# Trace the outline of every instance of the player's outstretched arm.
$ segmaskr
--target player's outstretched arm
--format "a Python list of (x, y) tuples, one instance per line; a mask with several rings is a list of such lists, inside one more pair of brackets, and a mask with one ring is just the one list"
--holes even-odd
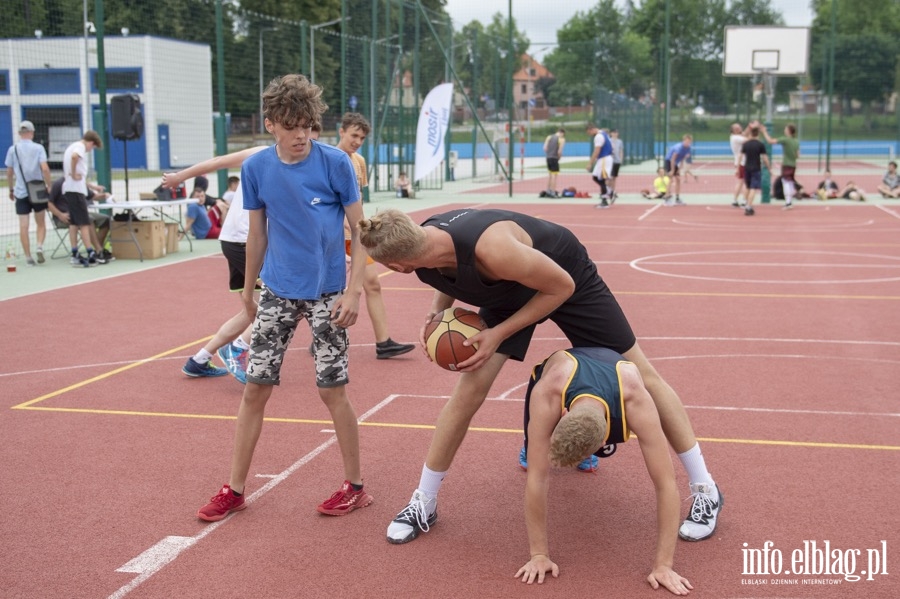
[(175, 173), (164, 173), (162, 177), (162, 186), (165, 188), (171, 188), (176, 187), (185, 181), (191, 178), (221, 169), (232, 168), (237, 168), (241, 166), (246, 158), (262, 150), (266, 149), (267, 146), (256, 146), (225, 155), (215, 157), (196, 164)]
[(652, 570), (647, 579), (652, 588), (664, 587), (675, 595), (687, 595), (692, 588), (690, 582), (673, 570), (677, 534), (680, 522), (678, 493), (668, 443), (663, 432), (655, 405), (644, 385), (636, 366), (629, 363), (619, 365), (626, 416), (631, 429), (637, 437), (647, 470), (654, 485), (657, 507), (657, 546)]

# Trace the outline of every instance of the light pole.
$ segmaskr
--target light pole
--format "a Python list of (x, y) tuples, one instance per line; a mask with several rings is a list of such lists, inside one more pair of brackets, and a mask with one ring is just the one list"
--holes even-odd
[(310, 26), (310, 82), (314, 84), (315, 82), (315, 56), (314, 43), (315, 31), (320, 28), (336, 24), (346, 20), (350, 20), (352, 17), (347, 17), (346, 19), (340, 18)]
[(279, 29), (276, 27), (260, 27), (259, 34), (259, 107), (260, 125), (259, 130), (260, 134), (265, 133), (263, 109), (263, 99), (262, 99), (264, 87), (264, 56), (263, 33), (267, 31), (273, 31)]

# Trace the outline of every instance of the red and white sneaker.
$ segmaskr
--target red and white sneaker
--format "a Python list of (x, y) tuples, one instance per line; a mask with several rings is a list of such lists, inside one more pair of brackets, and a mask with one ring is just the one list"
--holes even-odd
[(344, 482), (340, 490), (337, 491), (316, 508), (320, 513), (335, 516), (339, 516), (348, 514), (358, 508), (368, 507), (373, 501), (373, 497), (366, 493), (364, 489), (355, 492), (349, 480)]
[(247, 506), (245, 503), (243, 494), (237, 497), (227, 483), (216, 495), (211, 498), (209, 503), (201, 508), (198, 512), (198, 517), (203, 520), (212, 522), (224, 519), (229, 513), (244, 510)]

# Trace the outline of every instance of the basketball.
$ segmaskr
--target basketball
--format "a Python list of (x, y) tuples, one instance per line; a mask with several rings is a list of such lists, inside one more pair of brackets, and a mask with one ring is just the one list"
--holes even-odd
[(435, 315), (425, 328), (424, 336), (426, 343), (426, 351), (433, 361), (446, 370), (457, 371), (456, 365), (470, 358), (477, 350), (477, 345), (469, 346), (464, 346), (463, 342), (486, 328), (486, 324), (477, 313), (460, 307), (451, 307)]

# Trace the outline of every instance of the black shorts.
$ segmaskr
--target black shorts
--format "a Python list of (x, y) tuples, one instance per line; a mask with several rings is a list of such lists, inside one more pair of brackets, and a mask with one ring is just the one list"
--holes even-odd
[(665, 165), (666, 173), (677, 177), (680, 173), (680, 165), (676, 165), (673, 170), (670, 162), (666, 161)]
[(550, 173), (558, 173), (560, 169), (559, 166), (559, 158), (551, 158), (547, 157), (546, 160), (547, 168)]
[[(623, 354), (632, 348), (636, 342), (635, 336), (620, 306), (606, 284), (598, 274), (594, 274), (589, 282), (578, 287), (572, 297), (545, 319), (554, 322), (568, 339), (572, 347), (603, 347)], [(501, 343), (496, 351), (518, 361), (523, 362), (537, 323), (518, 331)], [(482, 308), (479, 313), (489, 327), (495, 326), (509, 317), (513, 313), (492, 309)]]
[(36, 204), (31, 202), (30, 198), (26, 196), (23, 198), (16, 197), (15, 202), (15, 211), (17, 215), (29, 215), (32, 211), (37, 214), (47, 209), (47, 203), (45, 202)]
[(246, 244), (220, 240), (222, 251), (228, 263), (229, 273), (229, 289), (232, 291), (241, 291), (244, 289), (246, 262)]
[(87, 208), (86, 196), (76, 192), (66, 192), (64, 195), (68, 207), (69, 219), (69, 224), (75, 226), (87, 226), (93, 224)]
[(621, 164), (622, 163), (615, 163), (614, 161), (610, 175), (611, 178), (615, 178), (618, 177), (619, 172)]

